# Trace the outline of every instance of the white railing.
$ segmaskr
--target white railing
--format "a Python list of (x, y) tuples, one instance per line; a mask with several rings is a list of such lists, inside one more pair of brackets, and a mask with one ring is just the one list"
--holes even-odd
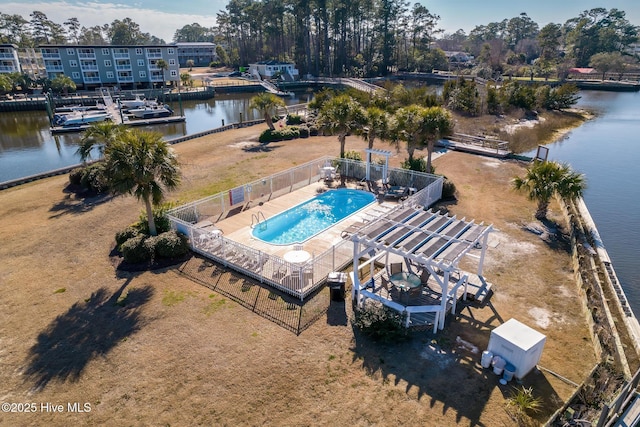
[[(344, 240), (319, 254), (314, 254), (311, 260), (302, 265), (289, 263), (280, 257), (263, 252), (221, 236), (210, 238), (206, 230), (195, 228), (193, 225), (205, 219), (215, 223), (227, 217), (228, 212), (239, 207), (247, 208), (299, 189), (319, 180), (321, 167), (328, 161), (334, 164), (342, 176), (358, 180), (364, 178), (366, 171), (365, 163), (347, 159), (340, 159), (326, 156), (299, 166), (209, 197), (173, 209), (167, 213), (173, 228), (189, 237), (191, 247), (194, 251), (285, 292), (303, 299), (323, 284), (330, 272), (343, 270), (353, 259), (353, 243), (349, 240)], [(416, 194), (408, 198), (405, 202), (415, 205), (425, 201), (424, 207), (429, 206), (441, 197), (443, 177), (419, 172), (392, 168), (389, 172), (389, 180), (392, 185), (404, 185), (416, 188)], [(380, 179), (381, 172), (372, 167), (371, 173), (372, 179)], [(235, 198), (242, 200), (234, 204), (230, 204), (232, 190)], [(243, 197), (237, 197), (240, 189)]]

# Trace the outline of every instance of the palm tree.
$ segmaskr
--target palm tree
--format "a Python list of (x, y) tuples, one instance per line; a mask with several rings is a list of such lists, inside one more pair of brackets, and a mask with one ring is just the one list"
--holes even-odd
[(258, 110), (264, 117), (269, 129), (274, 130), (275, 128), (271, 117), (276, 114), (278, 107), (285, 107), (285, 104), (283, 100), (275, 95), (267, 92), (265, 92), (250, 98), (250, 108)]
[(425, 108), (419, 106), (414, 104), (407, 107), (399, 108), (396, 112), (390, 127), (393, 141), (397, 144), (398, 140), (406, 141), (406, 147), (410, 163), (412, 162), (415, 149), (419, 147), (420, 141), (425, 131)]
[(163, 92), (164, 94), (165, 84), (166, 84), (165, 71), (169, 69), (169, 64), (164, 59), (160, 59), (156, 61), (156, 67), (162, 71), (162, 76), (163, 80), (162, 82)]
[(192, 71), (194, 64), (195, 66), (195, 61), (193, 59), (189, 59), (186, 61), (186, 65), (189, 69), (189, 71)]
[(382, 109), (375, 107), (370, 107), (366, 109), (364, 117), (366, 126), (363, 130), (363, 136), (368, 143), (368, 149), (374, 148), (373, 147), (376, 137), (384, 137), (387, 135), (389, 124), (389, 118), (387, 113)]
[(365, 122), (365, 114), (360, 104), (347, 95), (340, 95), (330, 99), (324, 103), (318, 116), (317, 122), (319, 126), (333, 133), (337, 133), (340, 144), (340, 157), (344, 159), (345, 151), (346, 136), (351, 132), (362, 127)]
[(524, 177), (517, 177), (513, 179), (512, 184), (515, 190), (525, 192), (530, 200), (534, 200), (538, 203), (535, 215), (537, 219), (542, 220), (546, 218), (548, 208), (551, 198), (556, 195), (564, 199), (573, 199), (581, 196), (586, 186), (586, 180), (583, 174), (578, 173), (572, 170), (569, 165), (550, 161), (535, 161), (527, 170)]
[(454, 123), (451, 117), (447, 111), (441, 107), (422, 107), (414, 104), (407, 107), (404, 107), (397, 110), (391, 128), (391, 133), (395, 141), (402, 140), (407, 143), (407, 150), (409, 158), (409, 163), (413, 164), (415, 149), (426, 146), (428, 151), (426, 168), (428, 172), (432, 172), (431, 159), (433, 150), (436, 141), (443, 136), (449, 134), (453, 129)]
[(161, 203), (167, 190), (175, 189), (180, 182), (181, 175), (177, 158), (168, 143), (162, 139), (162, 134), (134, 129), (120, 134), (105, 148), (106, 173), (110, 187), (116, 195), (132, 194), (139, 200), (143, 201), (145, 205), (150, 234), (155, 236), (157, 233), (153, 215), (152, 205), (157, 205)]
[(122, 132), (126, 132), (126, 128), (122, 125), (118, 125), (110, 121), (94, 122), (83, 132), (77, 152), (80, 156), (82, 161), (84, 162), (92, 157), (90, 153), (97, 147), (101, 158), (104, 153), (105, 147), (118, 138), (118, 137)]
[(69, 91), (76, 92), (77, 87), (74, 81), (69, 77), (63, 74), (60, 74), (51, 80), (51, 87), (56, 93), (62, 92), (66, 96)]
[(427, 146), (427, 171), (432, 172), (432, 154), (434, 150), (435, 144), (439, 139), (452, 133), (455, 125), (451, 116), (447, 110), (441, 107), (435, 106), (426, 108), (425, 118), (426, 124), (426, 132), (424, 136)]

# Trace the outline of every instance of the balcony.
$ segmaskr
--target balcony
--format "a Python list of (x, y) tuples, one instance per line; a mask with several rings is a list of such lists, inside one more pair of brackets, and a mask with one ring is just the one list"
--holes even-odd
[(46, 66), (46, 71), (49, 72), (63, 72), (64, 70), (63, 66), (61, 65), (55, 65), (51, 66)]
[(84, 77), (83, 81), (86, 83), (90, 84), (91, 83), (101, 83), (101, 81), (100, 77)]
[(61, 59), (60, 54), (58, 53), (47, 53), (43, 52), (42, 55), (43, 59)]
[(0, 72), (16, 72), (20, 71), (15, 67), (11, 66), (0, 66)]
[(119, 83), (132, 83), (134, 82), (134, 78), (131, 76), (119, 76), (118, 75), (117, 80)]
[(131, 71), (132, 69), (131, 64), (125, 64), (121, 65), (117, 65), (115, 66), (116, 70), (121, 71)]
[(125, 53), (114, 53), (113, 56), (114, 59), (130, 59), (129, 53), (127, 52), (123, 52)]
[(6, 52), (0, 52), (0, 59), (14, 59), (14, 55), (12, 53)]
[(81, 64), (81, 70), (84, 71), (97, 71), (99, 70), (97, 65), (95, 64)]
[(78, 58), (81, 59), (96, 59), (95, 53), (78, 52)]

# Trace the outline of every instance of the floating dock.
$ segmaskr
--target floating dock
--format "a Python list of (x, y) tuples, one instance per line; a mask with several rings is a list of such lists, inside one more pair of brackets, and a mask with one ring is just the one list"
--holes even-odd
[[(111, 120), (117, 124), (122, 124), (126, 126), (143, 126), (174, 123), (187, 121), (185, 116), (172, 116), (144, 119), (133, 119), (128, 116), (123, 114), (119, 106), (113, 100), (107, 90), (102, 90), (102, 96), (106, 111), (110, 112)], [(92, 123), (85, 123), (72, 126), (51, 126), (50, 131), (54, 134), (80, 132), (84, 131), (90, 127)]]
[[(150, 119), (144, 119), (126, 120), (123, 122), (119, 119), (116, 123), (128, 126), (142, 126), (175, 123), (187, 121), (185, 116), (170, 116), (168, 117)], [(83, 124), (83, 125), (63, 127), (64, 126), (59, 126), (51, 127), (50, 129), (53, 134), (81, 132), (89, 128), (92, 124)]]

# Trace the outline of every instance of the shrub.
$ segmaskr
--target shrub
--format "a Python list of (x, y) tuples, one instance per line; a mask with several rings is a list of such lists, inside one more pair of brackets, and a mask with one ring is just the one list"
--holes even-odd
[(294, 114), (288, 114), (286, 117), (286, 121), (287, 125), (298, 125), (304, 123), (304, 119), (300, 115)]
[(174, 230), (171, 230), (158, 235), (155, 239), (155, 253), (158, 257), (169, 258), (177, 258), (183, 256), (188, 253), (189, 247), (187, 243), (187, 237)]
[[(171, 227), (170, 221), (166, 213), (172, 206), (168, 204), (164, 204), (160, 206), (154, 206), (152, 210), (157, 233), (160, 234), (164, 232), (169, 231)], [(139, 220), (133, 226), (139, 230), (142, 234), (150, 235), (149, 227), (146, 210), (142, 210), (139, 216)]]
[(294, 139), (300, 137), (300, 131), (298, 127), (292, 126), (291, 127), (287, 126), (287, 127), (281, 129), (273, 130), (268, 129), (262, 132), (259, 138), (259, 142), (264, 143), (277, 141), (288, 140)]
[(134, 226), (129, 226), (126, 228), (116, 233), (115, 237), (116, 243), (119, 247), (124, 243), (134, 237), (139, 236), (140, 232), (138, 228)]
[(446, 200), (455, 199), (456, 188), (454, 183), (445, 177), (443, 184), (442, 193), (442, 199)]
[(309, 136), (318, 136), (318, 134), (319, 132), (317, 127), (315, 126), (310, 126), (309, 129)]
[(148, 240), (147, 236), (141, 234), (124, 242), (121, 246), (121, 250), (125, 261), (129, 263), (135, 264), (150, 261), (153, 255), (153, 251), (150, 247), (150, 245), (145, 241)]
[(379, 303), (371, 302), (365, 306), (365, 308), (354, 312), (353, 324), (363, 333), (368, 336), (377, 341), (387, 342), (400, 341), (408, 337), (406, 328), (402, 326), (403, 316), (399, 313)]
[(104, 162), (99, 162), (89, 165), (83, 168), (83, 172), (80, 183), (81, 183), (82, 187), (97, 193), (103, 193), (108, 191), (108, 182), (105, 173), (105, 167)]
[(300, 138), (308, 138), (309, 136), (309, 128), (305, 126), (299, 128), (299, 134)]
[(80, 168), (75, 168), (69, 172), (69, 178), (70, 184), (75, 185), (81, 185), (81, 183), (82, 177), (84, 173), (84, 169), (79, 167)]
[(433, 173), (434, 170), (432, 166), (431, 171), (427, 171), (427, 161), (423, 158), (415, 158), (411, 161), (406, 158), (401, 165), (402, 168), (405, 169), (429, 173)]
[(362, 157), (360, 153), (354, 150), (350, 150), (345, 152), (344, 157), (346, 159), (348, 159), (356, 161), (362, 161)]

